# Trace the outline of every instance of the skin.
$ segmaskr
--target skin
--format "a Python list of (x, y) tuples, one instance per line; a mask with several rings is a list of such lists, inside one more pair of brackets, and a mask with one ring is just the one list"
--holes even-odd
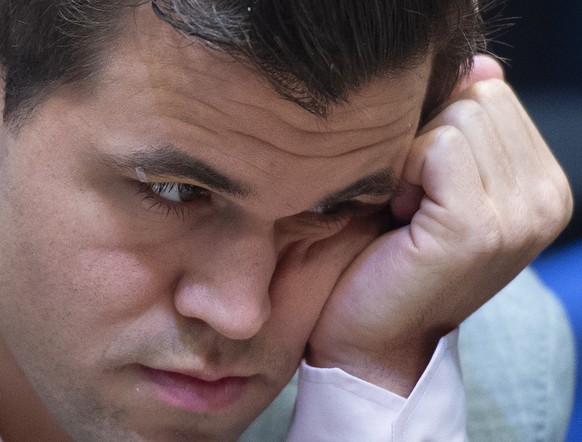
[[(0, 360), (3, 379), (13, 378), (35, 389), (14, 405), (41, 413), (50, 408), (63, 428), (76, 440), (227, 440), (235, 438), (291, 378), (308, 342), (308, 363), (323, 367), (333, 366), (406, 396), (417, 381), (439, 337), (453, 328), (501, 288), (556, 236), (571, 215), (571, 195), (564, 175), (510, 89), (502, 82), (496, 64), (479, 60), (474, 77), (463, 80), (450, 103), (424, 129), (417, 128), (430, 70), (430, 58), (405, 74), (374, 81), (323, 120), (278, 97), (258, 76), (241, 65), (186, 41), (142, 7), (112, 51), (95, 88), (61, 87), (45, 102), (17, 136), (4, 126), (0, 134)], [(173, 204), (139, 181), (131, 154), (150, 155), (168, 147), (209, 164), (241, 191), (229, 193), (219, 189), (201, 193), (190, 203)], [(178, 409), (156, 400), (152, 387), (139, 368), (144, 365), (164, 369), (190, 369), (210, 376), (251, 376), (240, 398), (223, 410), (199, 413)], [(379, 171), (384, 179), (372, 195), (350, 195), (360, 206), (337, 219), (337, 207), (320, 207), (330, 196)], [(207, 184), (166, 173), (151, 173), (152, 163), (142, 169), (150, 182), (182, 182), (208, 188)], [(6, 417), (8, 431), (18, 423)], [(14, 407), (0, 402), (0, 410)]]

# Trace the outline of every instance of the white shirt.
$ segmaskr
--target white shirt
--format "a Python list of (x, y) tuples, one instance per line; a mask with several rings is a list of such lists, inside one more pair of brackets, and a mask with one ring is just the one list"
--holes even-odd
[(295, 415), (287, 442), (321, 441), (346, 442), (415, 442), (426, 441), (461, 442), (466, 441), (466, 406), (458, 350), (458, 329), (440, 340), (428, 366), (407, 399), (350, 375), (337, 368), (325, 369), (310, 367), (304, 362), (300, 365), (297, 401)]

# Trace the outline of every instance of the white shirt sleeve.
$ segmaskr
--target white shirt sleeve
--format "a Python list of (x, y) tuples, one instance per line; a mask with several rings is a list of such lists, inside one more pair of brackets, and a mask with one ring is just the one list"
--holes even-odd
[(458, 350), (458, 329), (440, 340), (429, 364), (410, 395), (407, 399), (348, 374), (337, 368), (325, 369), (310, 367), (303, 361), (300, 367), (297, 399), (294, 419), (287, 440), (289, 442), (319, 441), (414, 442), (424, 441), (441, 442), (466, 442), (466, 406)]

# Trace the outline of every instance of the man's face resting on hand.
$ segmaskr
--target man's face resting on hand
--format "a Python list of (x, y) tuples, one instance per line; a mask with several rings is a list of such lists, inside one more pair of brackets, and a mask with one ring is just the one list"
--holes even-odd
[[(335, 286), (340, 293), (347, 282), (339, 280), (351, 263), (381, 235), (412, 216), (392, 217), (390, 206), (405, 180), (421, 190), (427, 184), (413, 179), (418, 132), (435, 62), (430, 51), (405, 70), (375, 78), (340, 102), (329, 104), (325, 118), (283, 97), (252, 67), (179, 34), (145, 5), (127, 15), (121, 35), (109, 47), (90, 88), (68, 83), (51, 92), (17, 130), (5, 123), (0, 134), (0, 362), (1, 379), (28, 380), (37, 394), (19, 399), (31, 409), (47, 407), (66, 431), (76, 440), (225, 440), (236, 438), (282, 389), (294, 373), (315, 328), (311, 363), (325, 367), (337, 354), (321, 350), (336, 332), (330, 324), (341, 326), (344, 307), (333, 302), (321, 313)], [(492, 294), (495, 287), (442, 322), (453, 327)], [(418, 192), (410, 192), (412, 203), (400, 203), (402, 214), (419, 209)], [(424, 335), (411, 337), (411, 349), (432, 339)], [(355, 349), (347, 340), (337, 351)], [(394, 275), (389, 276), (397, 287), (404, 287)], [(409, 264), (404, 254), (392, 255)]]
[(375, 82), (343, 106), (336, 106), (325, 120), (278, 96), (261, 78), (240, 64), (187, 41), (143, 6), (125, 37), (112, 50), (96, 91), (78, 93), (65, 85), (38, 108), (36, 116), (15, 136), (3, 133), (2, 158), (2, 298), (1, 335), (44, 402), (83, 441), (93, 433), (108, 439), (129, 440), (131, 432), (140, 437), (166, 439), (176, 433), (217, 437), (240, 431), (269, 403), (294, 373), (314, 324), (338, 276), (356, 254), (379, 233), (387, 208), (418, 123), (430, 68), (429, 60), (401, 76)]

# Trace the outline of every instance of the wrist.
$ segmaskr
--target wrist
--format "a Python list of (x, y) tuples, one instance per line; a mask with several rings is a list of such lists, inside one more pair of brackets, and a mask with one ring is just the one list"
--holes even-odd
[(310, 347), (306, 355), (306, 363), (317, 368), (338, 368), (351, 375), (406, 398), (411, 393), (430, 361), (438, 342), (438, 338), (420, 343), (409, 342), (397, 348), (371, 350), (363, 351), (359, 349), (347, 349), (331, 351), (320, 351)]

